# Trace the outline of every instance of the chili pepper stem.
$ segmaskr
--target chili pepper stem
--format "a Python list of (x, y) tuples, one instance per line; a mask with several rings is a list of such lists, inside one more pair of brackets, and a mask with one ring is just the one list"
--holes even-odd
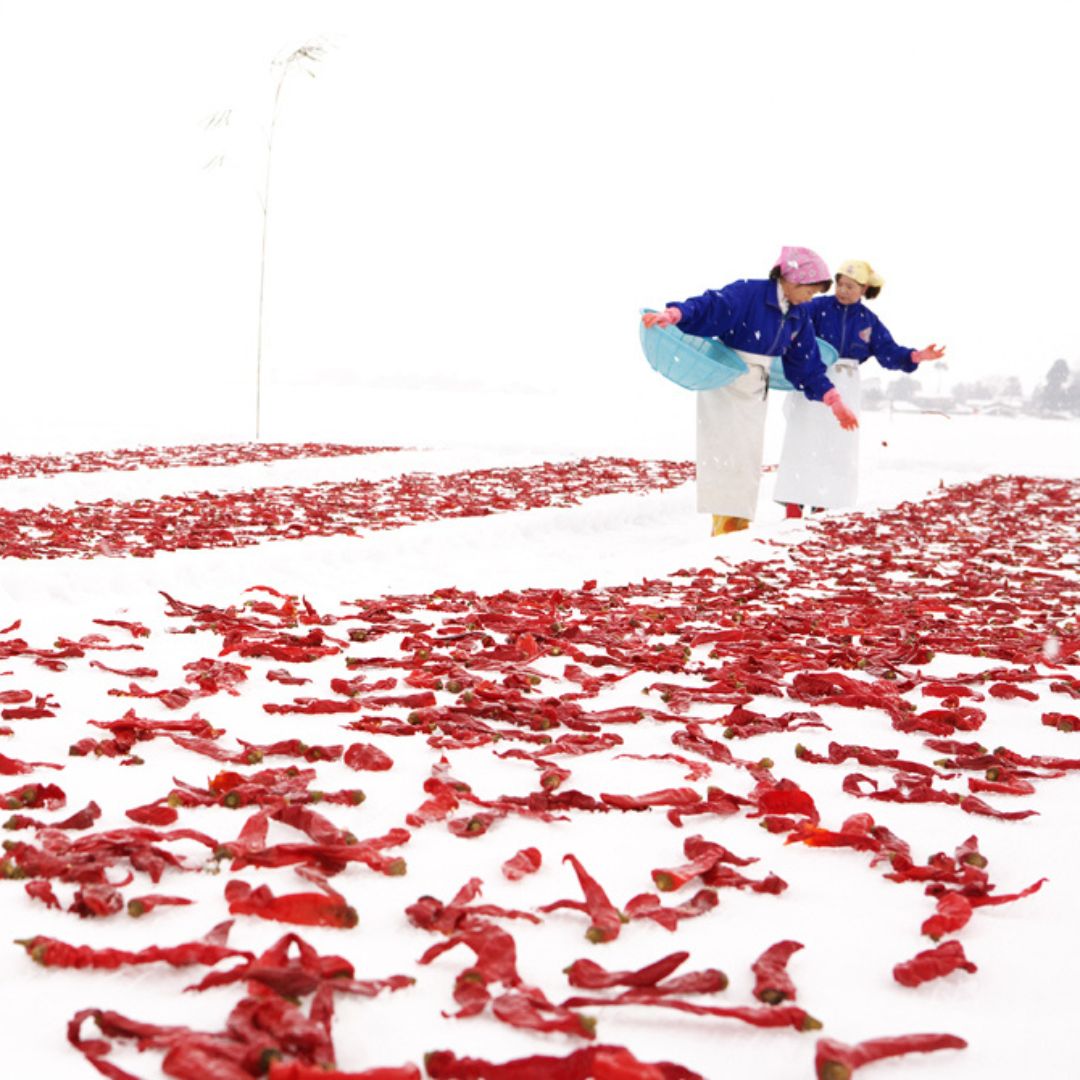
[(841, 1063), (833, 1061), (830, 1061), (825, 1063), (819, 1068), (818, 1075), (819, 1080), (850, 1080), (853, 1071), (847, 1066)]

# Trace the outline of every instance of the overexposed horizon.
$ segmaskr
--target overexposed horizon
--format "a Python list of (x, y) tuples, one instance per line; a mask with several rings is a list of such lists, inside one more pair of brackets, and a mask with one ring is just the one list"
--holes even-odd
[(326, 49), (317, 65), (290, 70), (280, 97), (270, 189), (263, 351), (264, 437), (287, 426), (291, 384), (302, 383), (354, 399), (361, 441), (366, 390), (390, 384), (436, 390), (542, 391), (607, 403), (611, 393), (650, 393), (636, 339), (636, 310), (766, 272), (783, 243), (811, 245), (834, 266), (847, 257), (868, 258), (888, 281), (874, 308), (904, 345), (947, 344), (948, 373), (919, 375), (944, 383), (1013, 374), (1031, 391), (1057, 357), (1080, 364), (1067, 293), (1078, 237), (1069, 139), (1074, 112), (1070, 54), (1080, 20), (1071, 5), (1040, 0), (1019, 12), (1001, 5), (907, 3), (860, 7), (779, 3), (748, 8), (704, 2), (574, 5), (275, 3), (44, 3), (0, 9), (0, 29), (13, 44), (0, 75), (8, 107), (0, 123), (7, 160), (0, 332), (13, 429), (45, 442), (84, 428), (99, 443), (159, 423), (178, 435), (207, 426), (252, 436), (262, 195), (278, 61), (308, 43)]

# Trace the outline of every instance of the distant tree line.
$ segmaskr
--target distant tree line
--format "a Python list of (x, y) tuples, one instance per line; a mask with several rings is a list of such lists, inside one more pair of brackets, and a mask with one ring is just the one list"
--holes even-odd
[(989, 376), (952, 385), (946, 392), (933, 395), (928, 391), (926, 383), (911, 375), (903, 375), (884, 386), (877, 380), (868, 380), (863, 391), (863, 404), (870, 409), (889, 407), (900, 402), (906, 407), (962, 412), (987, 412), (1006, 415), (1021, 414), (1061, 418), (1080, 417), (1080, 368), (1072, 369), (1065, 359), (1056, 359), (1031, 393), (1025, 396), (1020, 379), (1016, 376)]

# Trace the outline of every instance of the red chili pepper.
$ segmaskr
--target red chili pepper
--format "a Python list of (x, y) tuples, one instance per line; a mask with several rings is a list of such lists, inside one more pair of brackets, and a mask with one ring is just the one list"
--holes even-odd
[(751, 801), (726, 791), (714, 785), (709, 785), (704, 801), (684, 806), (671, 808), (666, 815), (669, 821), (677, 827), (681, 827), (683, 818), (703, 814), (726, 816), (737, 814), (742, 807), (755, 805)]
[(68, 910), (82, 917), (105, 917), (121, 911), (124, 906), (122, 895), (118, 889), (106, 883), (86, 883), (76, 890), (72, 904)]
[(9, 757), (0, 753), (0, 775), (18, 775), (28, 773), (39, 767), (62, 769), (62, 765), (45, 762), (27, 762)]
[(140, 623), (128, 621), (118, 620), (94, 619), (93, 622), (98, 625), (109, 627), (117, 627), (127, 630), (134, 638), (148, 637), (150, 634), (150, 630)]
[(1019, 699), (1031, 701), (1038, 701), (1038, 694), (1023, 689), (1011, 683), (996, 683), (990, 686), (989, 691), (990, 695), (999, 699)]
[(671, 1009), (696, 1015), (735, 1019), (760, 1028), (791, 1027), (798, 1031), (818, 1030), (823, 1025), (798, 1006), (782, 1005), (764, 1007), (742, 1006), (705, 1006), (677, 999), (673, 1000), (649, 994), (648, 990), (630, 990), (613, 998), (608, 999), (581, 997), (573, 997), (562, 1003), (568, 1008), (622, 1005), (644, 1005)]
[(646, 918), (656, 922), (672, 933), (676, 930), (679, 921), (703, 915), (717, 907), (719, 901), (716, 892), (711, 889), (701, 889), (683, 904), (673, 907), (664, 907), (654, 893), (644, 893), (634, 897), (626, 904), (626, 914), (632, 920)]
[(225, 895), (230, 914), (244, 914), (295, 925), (322, 926), (350, 929), (355, 927), (359, 920), (355, 909), (347, 904), (341, 895), (309, 892), (275, 896), (266, 884), (254, 888), (242, 881), (234, 880), (226, 884)]
[(804, 947), (801, 943), (785, 939), (769, 947), (753, 962), (752, 969), (755, 976), (754, 997), (770, 1005), (777, 1005), (786, 1000), (794, 1000), (796, 996), (796, 989), (787, 971), (787, 965), (792, 955)]
[(954, 933), (963, 928), (970, 919), (973, 911), (972, 904), (968, 898), (958, 893), (946, 893), (938, 899), (936, 913), (923, 922), (921, 932), (936, 941), (947, 934)]
[(359, 701), (353, 700), (345, 702), (334, 700), (311, 698), (298, 698), (290, 705), (271, 703), (265, 703), (262, 707), (265, 712), (274, 715), (320, 715), (358, 712), (363, 707)]
[(968, 813), (992, 817), (1002, 820), (1021, 820), (1031, 816), (1037, 816), (1039, 812), (1033, 810), (1006, 812), (995, 810), (975, 795), (968, 795), (961, 800), (959, 804), (962, 810)]
[(425, 1054), (425, 1068), (431, 1080), (582, 1080), (587, 1077), (597, 1080), (705, 1080), (700, 1074), (667, 1062), (646, 1065), (623, 1047), (607, 1046), (590, 1046), (573, 1052), (565, 1057), (535, 1055), (498, 1064), (482, 1059), (456, 1056), (452, 1051), (438, 1051)]
[(156, 907), (167, 906), (185, 906), (194, 902), (187, 898), (155, 894), (149, 894), (131, 899), (127, 901), (127, 913), (132, 917), (138, 918), (153, 911)]
[(536, 872), (542, 864), (542, 856), (538, 848), (531, 847), (523, 849), (502, 864), (502, 873), (508, 880), (516, 881), (529, 874)]
[(721, 992), (728, 987), (727, 975), (718, 969), (706, 969), (669, 978), (664, 977), (687, 958), (688, 953), (676, 953), (635, 972), (607, 972), (601, 967), (586, 960), (579, 960), (566, 969), (571, 985), (587, 988), (603, 988), (619, 985), (632, 987), (644, 996), (667, 996), (689, 993), (701, 994)]
[(6, 809), (40, 809), (57, 810), (66, 805), (66, 794), (61, 788), (53, 784), (29, 783), (5, 793), (0, 797)]
[(445, 906), (434, 897), (424, 896), (405, 910), (410, 922), (422, 929), (450, 934), (463, 927), (474, 925), (474, 921), (478, 916), (493, 917), (521, 918), (538, 924), (541, 920), (531, 913), (487, 904), (475, 905), (469, 903), (480, 894), (482, 883), (480, 878), (471, 878)]
[(819, 820), (819, 814), (811, 796), (792, 781), (785, 779), (774, 781), (770, 779), (762, 779), (751, 793), (750, 797), (757, 809), (756, 813), (747, 816), (752, 817), (776, 814), (802, 814), (815, 823)]
[(478, 812), (470, 816), (452, 820), (447, 823), (448, 830), (454, 835), (464, 838), (476, 838), (485, 834), (496, 820), (503, 815), (489, 812)]
[(957, 941), (948, 941), (933, 949), (920, 952), (912, 959), (895, 965), (893, 971), (894, 979), (902, 985), (914, 988), (927, 981), (945, 976), (957, 970), (963, 970), (973, 974), (977, 970), (977, 966), (967, 960), (962, 945)]
[(231, 948), (220, 942), (207, 939), (171, 946), (151, 946), (134, 952), (126, 950), (70, 945), (53, 938), (39, 935), (32, 938), (17, 941), (34, 961), (48, 967), (84, 969), (89, 968), (110, 970), (125, 966), (162, 962), (178, 967), (197, 965), (213, 966), (223, 959), (238, 957), (248, 960), (255, 958), (253, 953)]
[(986, 906), (998, 906), (1028, 897), (1039, 891), (1044, 883), (1049, 879), (1043, 878), (1018, 893), (1011, 894), (991, 895), (985, 892), (968, 897), (972, 907), (976, 908)]
[(263, 989), (288, 998), (293, 998), (315, 993), (313, 1008), (319, 1004), (328, 1008), (333, 993), (347, 993), (373, 998), (385, 990), (395, 991), (412, 985), (416, 981), (409, 977), (396, 975), (374, 980), (357, 980), (352, 963), (342, 957), (331, 955), (321, 955), (306, 941), (293, 932), (282, 937), (260, 956), (226, 971), (211, 971), (197, 985), (187, 988), (197, 992), (242, 981), (255, 985), (251, 992), (262, 994)]
[(490, 983), (499, 983), (511, 987), (523, 985), (516, 966), (516, 944), (512, 936), (501, 928), (482, 919), (462, 921), (459, 927), (448, 938), (427, 949), (417, 962), (426, 965), (459, 944), (463, 944), (475, 954), (476, 962), (473, 966)]
[[(1080, 680), (1069, 676), (1063, 676), (1060, 681), (1051, 682), (1050, 687), (1051, 691), (1062, 693), (1067, 695), (1075, 699), (1080, 699)], [(1070, 655), (1075, 655), (1078, 648), (1076, 641), (1074, 640), (1070, 648)]]
[(988, 865), (988, 859), (980, 853), (978, 838), (973, 835), (956, 848), (955, 857), (960, 863), (982, 869)]
[(482, 971), (475, 968), (468, 968), (458, 974), (455, 980), (453, 996), (456, 1004), (460, 1006), (457, 1012), (452, 1014), (442, 1013), (449, 1018), (460, 1019), (478, 1015), (486, 1009), (492, 1000), (487, 981)]
[(795, 755), (801, 760), (816, 764), (839, 764), (852, 759), (865, 766), (885, 767), (911, 774), (922, 774), (928, 776), (942, 776), (939, 772), (931, 767), (918, 762), (901, 759), (897, 750), (880, 750), (858, 745), (845, 745), (830, 741), (827, 757), (815, 754), (800, 744), (796, 746)]
[(63, 820), (58, 822), (46, 823), (34, 818), (24, 815), (14, 815), (4, 823), (4, 828), (10, 830), (35, 827), (65, 830), (81, 830), (89, 828), (101, 817), (101, 808), (92, 800), (87, 806)]
[(445, 783), (433, 783), (429, 780), (425, 785), (425, 790), (431, 790), (431, 797), (423, 802), (417, 810), (406, 815), (405, 821), (410, 827), (418, 828), (431, 822), (443, 820), (459, 808), (460, 803), (457, 795), (450, 785)]
[(370, 744), (355, 743), (346, 750), (343, 760), (348, 767), (355, 770), (380, 771), (389, 770), (393, 765), (393, 760), (384, 752), (375, 746)]
[(701, 795), (695, 789), (685, 788), (672, 789), (668, 788), (638, 796), (603, 793), (599, 796), (606, 805), (622, 811), (643, 810), (658, 806), (692, 807), (703, 802)]
[(741, 763), (736, 761), (730, 749), (724, 744), (708, 738), (699, 724), (695, 723), (689, 723), (684, 730), (673, 733), (672, 742), (684, 749), (693, 751), (722, 764), (734, 764)]
[(1034, 794), (1036, 789), (1033, 785), (1025, 780), (1013, 776), (1007, 780), (1003, 777), (998, 780), (983, 780), (976, 778), (968, 778), (968, 789), (973, 793), (980, 792), (1007, 795), (1024, 796)]
[[(854, 773), (845, 777), (842, 786), (843, 791), (854, 796), (882, 801), (901, 803), (924, 803), (935, 802), (950, 805), (959, 805), (962, 797), (955, 793), (938, 789), (934, 787), (931, 779), (923, 775), (909, 775), (898, 772), (894, 777), (894, 786), (883, 791), (879, 790), (877, 781), (862, 774)], [(864, 786), (869, 786), (872, 790), (863, 790)]]
[(1074, 732), (1080, 729), (1080, 716), (1058, 712), (1044, 712), (1042, 716), (1042, 724), (1064, 732)]
[(608, 942), (617, 938), (626, 917), (612, 904), (602, 887), (588, 873), (577, 858), (568, 853), (562, 861), (570, 863), (576, 874), (585, 897), (584, 904), (574, 901), (558, 901), (540, 908), (544, 913), (563, 907), (569, 907), (584, 911), (589, 915), (591, 922), (585, 936), (594, 943)]
[(594, 1018), (574, 1012), (564, 1006), (553, 1005), (537, 990), (516, 990), (503, 993), (493, 998), (491, 1003), (493, 1016), (510, 1026), (543, 1032), (561, 1032), (589, 1039), (595, 1038), (596, 1022)]
[(649, 987), (654, 986), (668, 976), (688, 959), (690, 954), (686, 951), (673, 953), (637, 970), (612, 972), (605, 969), (599, 964), (587, 959), (576, 960), (564, 970), (571, 986), (587, 989), (598, 989), (620, 986)]
[(178, 812), (164, 800), (160, 800), (154, 803), (128, 809), (125, 813), (127, 817), (140, 824), (154, 826), (167, 826), (175, 823), (178, 819)]
[(826, 1038), (819, 1039), (816, 1047), (815, 1058), (815, 1067), (818, 1080), (850, 1080), (854, 1072), (863, 1065), (888, 1058), (916, 1052), (926, 1053), (944, 1049), (963, 1049), (968, 1045), (964, 1040), (951, 1035), (921, 1034), (890, 1037), (868, 1040), (851, 1046)]
[(286, 669), (274, 669), (266, 672), (266, 677), (268, 681), (277, 682), (287, 685), (304, 685), (310, 683), (312, 680), (308, 678), (291, 675)]
[(705, 850), (690, 862), (677, 867), (662, 869), (655, 869), (650, 873), (657, 888), (661, 891), (676, 891), (684, 885), (711, 870), (721, 861), (722, 856), (716, 852)]
[(31, 898), (44, 902), (48, 908), (53, 908), (60, 910), (61, 905), (54, 893), (50, 883), (43, 880), (33, 880), (25, 883), (24, 888), (26, 892)]
[(945, 698), (953, 696), (958, 697), (970, 697), (977, 701), (984, 700), (983, 696), (962, 683), (947, 683), (935, 681), (929, 681), (920, 687), (921, 693), (926, 696)]
[(293, 1061), (286, 1063), (276, 1060), (271, 1062), (266, 1080), (421, 1080), (420, 1070), (413, 1064), (397, 1067), (379, 1067), (358, 1071), (345, 1071)]
[(751, 711), (741, 706), (737, 706), (723, 721), (726, 725), (723, 732), (725, 738), (749, 738), (767, 734), (797, 730), (805, 728), (828, 728), (817, 713), (810, 711), (791, 711), (775, 717), (771, 717)]
[(372, 869), (389, 876), (399, 876), (406, 872), (405, 860), (401, 857), (387, 858), (382, 849), (407, 842), (410, 835), (405, 829), (392, 829), (385, 836), (362, 841), (339, 843), (284, 844), (248, 849), (234, 842), (218, 847), (224, 856), (233, 858), (232, 867), (234, 871), (250, 866), (279, 867), (298, 863), (312, 865), (330, 874), (339, 873), (349, 862), (363, 862)]
[(89, 666), (106, 672), (131, 679), (148, 678), (157, 678), (159, 673), (156, 669), (148, 667), (137, 667), (129, 669), (117, 669), (106, 665), (96, 660), (90, 660)]

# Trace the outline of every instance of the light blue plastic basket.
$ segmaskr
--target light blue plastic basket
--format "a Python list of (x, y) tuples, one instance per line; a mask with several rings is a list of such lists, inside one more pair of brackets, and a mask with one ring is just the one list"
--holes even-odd
[[(772, 360), (769, 378), (769, 390), (795, 391), (795, 389), (787, 379), (784, 374), (781, 357), (777, 357)], [(832, 345), (822, 339), (817, 338), (821, 358), (827, 369), (832, 366), (838, 358), (838, 352)]]
[[(669, 380), (688, 390), (698, 391), (714, 389), (728, 384), (749, 370), (736, 351), (714, 338), (704, 338), (683, 333), (674, 326), (646, 328), (644, 323), (639, 323), (639, 336), (646, 359), (652, 368)], [(775, 357), (770, 372), (770, 389), (787, 390), (795, 389), (784, 376), (781, 358)], [(835, 363), (838, 353), (832, 346), (818, 338), (822, 359), (827, 367)]]
[(648, 363), (657, 372), (685, 389), (697, 391), (713, 389), (726, 385), (749, 370), (735, 351), (717, 340), (685, 334), (673, 326), (646, 328), (642, 321), (639, 326), (641, 344)]

